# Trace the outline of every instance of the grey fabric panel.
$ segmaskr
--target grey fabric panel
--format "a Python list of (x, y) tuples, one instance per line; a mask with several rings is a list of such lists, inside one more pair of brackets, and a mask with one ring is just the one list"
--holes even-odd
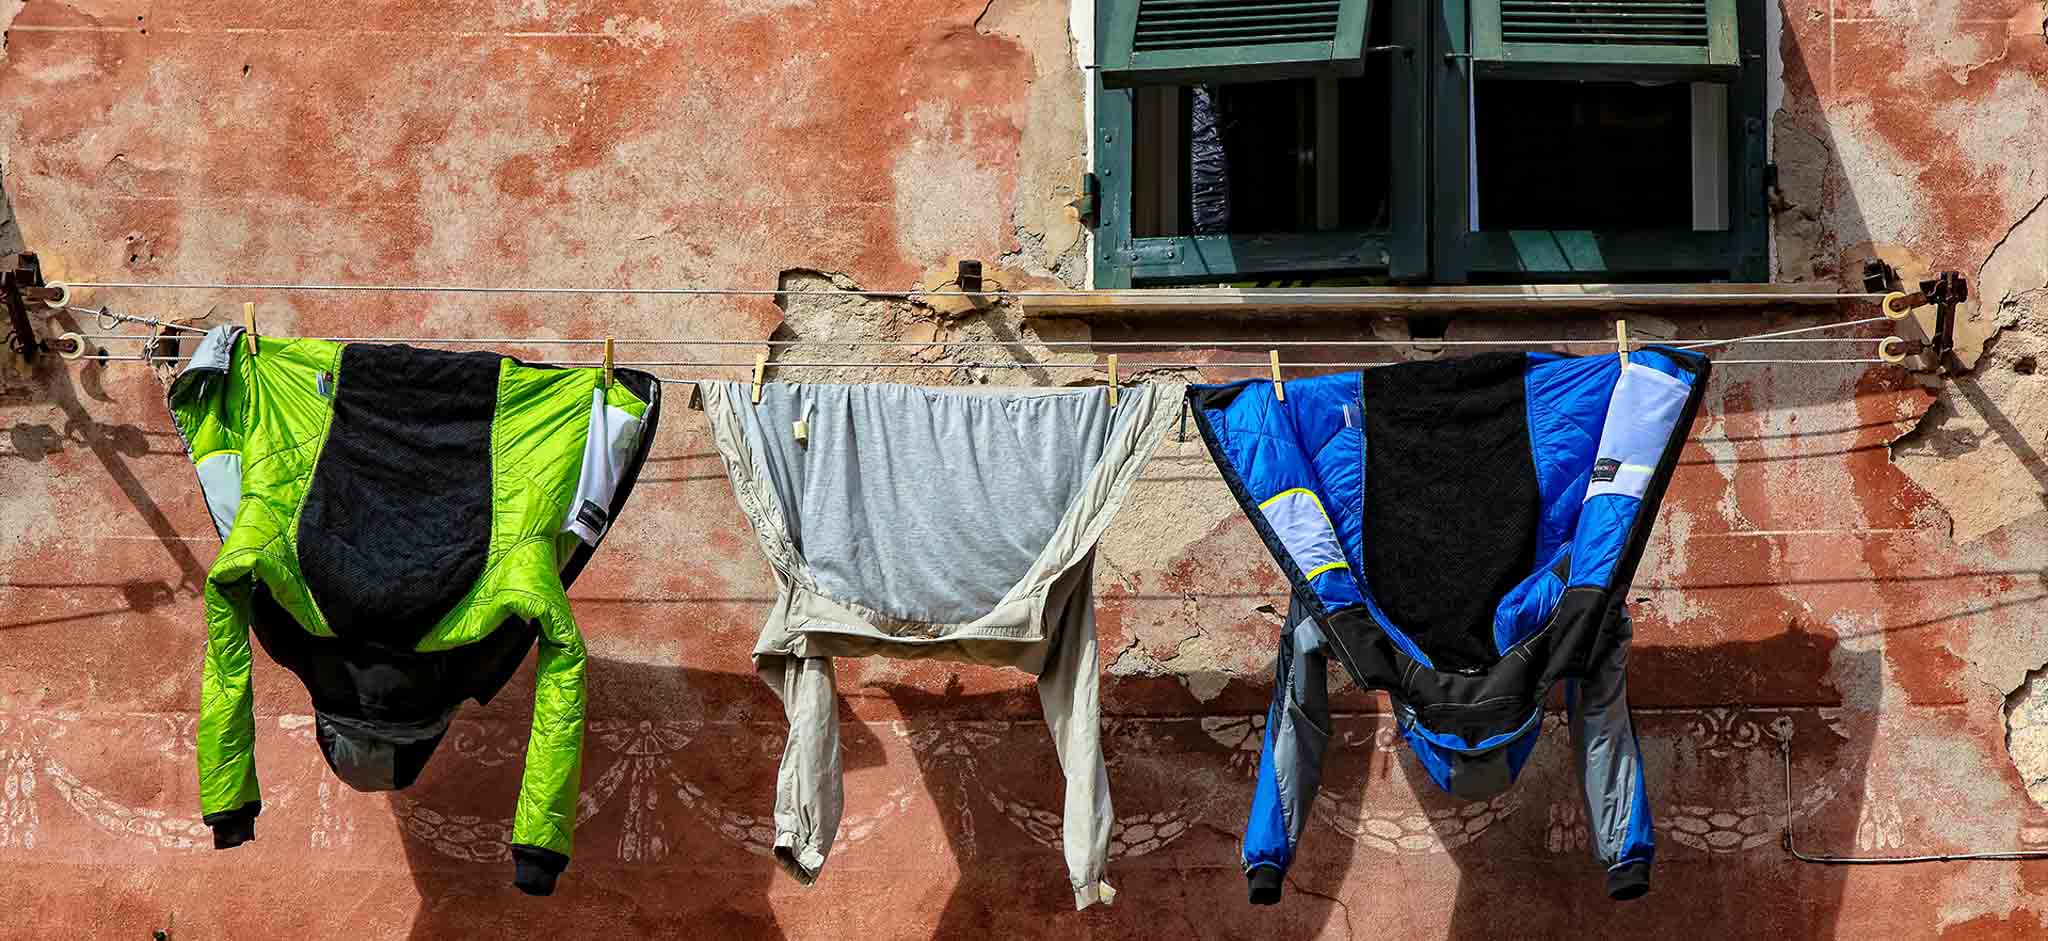
[(194, 350), (191, 359), (181, 372), (180, 377), (196, 372), (225, 372), (229, 367), (234, 344), (244, 333), (243, 327), (223, 325), (208, 330)]
[[(768, 384), (760, 404), (743, 411), (751, 442), (761, 449), (790, 534), (824, 595), (856, 601), (893, 617), (934, 623), (968, 622), (992, 609), (1032, 568), (1100, 458), (1114, 417), (1102, 390), (982, 393), (889, 385)], [(798, 444), (790, 429), (799, 417), (809, 421), (808, 444)]]
[[(191, 358), (169, 385), (166, 393), (167, 403), (174, 405), (183, 395), (203, 390), (205, 383), (217, 381), (229, 371), (234, 344), (243, 334), (243, 327), (225, 326), (214, 327), (202, 337)], [(242, 471), (240, 453), (216, 453), (202, 463), (195, 462), (195, 468), (210, 515), (223, 542), (228, 536), (240, 504)], [(173, 422), (190, 457), (192, 447), (188, 430), (178, 423), (173, 409)]]
[(1629, 821), (1636, 810), (1636, 783), (1643, 773), (1636, 737), (1626, 699), (1626, 664), (1632, 625), (1626, 617), (1622, 618), (1622, 636), (1592, 668), (1589, 677), (1577, 682), (1569, 701), (1571, 707), (1570, 726), (1586, 798), (1589, 830), (1595, 852), (1602, 864), (1610, 867), (1618, 862), (1625, 847)]
[(220, 537), (224, 542), (231, 530), (241, 499), (242, 465), (240, 452), (219, 452), (197, 463), (196, 468), (204, 499)]
[(1291, 624), (1280, 645), (1276, 697), (1281, 699), (1285, 708), (1276, 711), (1280, 726), (1273, 735), (1276, 782), (1290, 846), (1297, 846), (1319, 789), (1331, 734), (1327, 692), (1328, 676), (1326, 641), (1307, 607), (1297, 598), (1292, 601), (1288, 617)]

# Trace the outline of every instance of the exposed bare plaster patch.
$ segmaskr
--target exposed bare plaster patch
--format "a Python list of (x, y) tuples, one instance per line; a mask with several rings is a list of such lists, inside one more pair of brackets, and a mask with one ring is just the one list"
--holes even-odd
[(2007, 750), (2025, 785), (2029, 797), (2038, 804), (2048, 808), (2048, 665), (2028, 672), (2022, 684), (2006, 696), (2004, 707)]
[(1973, 371), (1942, 383), (1937, 398), (1917, 427), (1893, 443), (1893, 461), (1940, 502), (1954, 522), (1953, 539), (1963, 544), (2048, 510), (2048, 383), (2038, 366), (2048, 353), (2048, 197), (2044, 197), (2022, 216), (1992, 250), (1973, 284), (1974, 312), (1958, 329), (1959, 346), (1965, 337), (1983, 347)]
[(1086, 110), (1078, 106), (1085, 96), (1085, 73), (1074, 67), (1074, 41), (1058, 0), (993, 0), (976, 22), (978, 32), (1012, 38), (1032, 56), (1033, 75), (1024, 98), (1025, 115), (1019, 147), (1013, 220), (1019, 248), (1003, 257), (1004, 264), (1055, 279), (1072, 288), (1085, 284), (1087, 259), (1079, 217), (1068, 205), (1077, 195), (1079, 178), (1087, 166)]
[(1921, 166), (1892, 147), (1873, 105), (1865, 101), (1833, 109), (1827, 117), (1829, 139), (1840, 166), (1840, 180), (1844, 188), (1827, 208), (1829, 227), (1843, 245), (1862, 241), (1908, 244), (1919, 235), (1926, 219), (1935, 217), (1940, 210), (1929, 202), (1930, 194), (1920, 183)]

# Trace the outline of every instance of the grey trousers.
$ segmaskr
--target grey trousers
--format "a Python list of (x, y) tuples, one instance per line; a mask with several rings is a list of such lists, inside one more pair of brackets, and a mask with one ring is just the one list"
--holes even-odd
[(1014, 667), (1038, 675), (1039, 696), (1066, 780), (1062, 843), (1077, 908), (1114, 898), (1103, 872), (1113, 815), (1099, 733), (1098, 657), (1091, 588), (1094, 547), (1175, 416), (1183, 389), (1175, 384), (1129, 388), (1112, 408), (1103, 389), (934, 389), (889, 385), (767, 385), (757, 405), (745, 383), (705, 382), (699, 390), (736, 496), (776, 574), (777, 598), (753, 652), (758, 673), (781, 698), (791, 727), (779, 770), (775, 806), (777, 860), (800, 882), (814, 881), (826, 861), (843, 812), (842, 771), (832, 659), (841, 656), (932, 658)]

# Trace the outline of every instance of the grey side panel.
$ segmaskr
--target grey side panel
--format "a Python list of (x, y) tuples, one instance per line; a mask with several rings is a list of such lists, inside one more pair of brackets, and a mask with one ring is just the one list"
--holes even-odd
[(218, 452), (196, 464), (196, 470), (207, 507), (221, 539), (225, 541), (232, 528), (240, 503), (242, 488), (242, 463), (240, 452)]
[(1591, 842), (1601, 864), (1611, 867), (1628, 858), (1638, 858), (1648, 853), (1647, 845), (1631, 845), (1631, 826), (1638, 823), (1636, 844), (1648, 832), (1640, 824), (1649, 819), (1649, 807), (1637, 806), (1644, 789), (1640, 752), (1626, 699), (1626, 663), (1632, 626), (1625, 616), (1621, 622), (1622, 636), (1592, 668), (1589, 676), (1575, 684), (1567, 701), (1571, 707), (1570, 726), (1585, 793)]
[(1319, 790), (1331, 734), (1328, 700), (1327, 643), (1307, 607), (1297, 600), (1290, 604), (1289, 618), (1293, 625), (1282, 637), (1278, 667), (1280, 674), (1277, 694), (1285, 697), (1285, 709), (1277, 711), (1280, 726), (1273, 734), (1276, 783), (1290, 847), (1297, 847)]

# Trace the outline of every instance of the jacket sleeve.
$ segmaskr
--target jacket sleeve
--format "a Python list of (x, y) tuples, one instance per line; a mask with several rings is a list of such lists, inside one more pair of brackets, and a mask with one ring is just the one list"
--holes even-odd
[(557, 876), (566, 868), (571, 851), (578, 804), (586, 706), (585, 683), (586, 650), (565, 596), (558, 589), (539, 613), (540, 631), (537, 655), (534, 713), (513, 830), (511, 851), (515, 866), (514, 886), (531, 895), (552, 894)]
[(249, 632), (249, 602), (246, 591), (223, 590), (210, 577), (203, 588), (208, 627), (196, 745), (203, 820), (213, 831), (215, 848), (230, 848), (254, 839), (254, 820), (262, 809), (254, 758), (255, 744)]
[(1050, 660), (1037, 680), (1041, 704), (1065, 779), (1062, 831), (1063, 850), (1077, 910), (1097, 903), (1113, 904), (1116, 893), (1105, 878), (1109, 842), (1115, 819), (1104, 755), (1101, 747), (1097, 634), (1088, 585), (1093, 581), (1093, 557), (1065, 577), (1070, 589), (1062, 604), (1059, 633)]
[(1288, 627), (1281, 634), (1276, 667), (1276, 688), (1267, 721), (1253, 803), (1245, 831), (1242, 858), (1252, 904), (1275, 904), (1280, 900), (1285, 874), (1292, 862), (1319, 788), (1331, 732), (1327, 696), (1327, 656), (1325, 638), (1299, 597), (1290, 606)]
[(1650, 867), (1654, 856), (1654, 841), (1641, 754), (1626, 699), (1626, 662), (1632, 627), (1626, 615), (1619, 615), (1617, 634), (1604, 638), (1585, 679), (1573, 681), (1566, 687), (1571, 731), (1585, 792), (1590, 840), (1598, 859), (1607, 870), (1609, 895), (1616, 900), (1632, 900), (1648, 892)]

